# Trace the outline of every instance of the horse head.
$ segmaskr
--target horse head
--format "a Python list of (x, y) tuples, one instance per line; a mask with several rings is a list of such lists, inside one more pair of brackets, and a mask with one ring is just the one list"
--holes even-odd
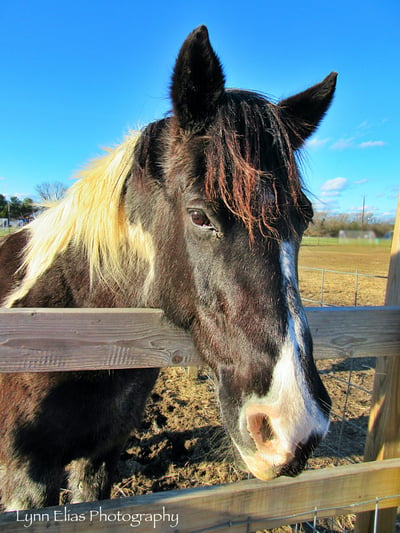
[[(304, 192), (296, 162), (296, 152), (316, 128), (330, 105), (335, 88), (336, 74), (332, 73), (320, 83), (294, 96), (275, 104), (252, 92), (226, 89), (221, 64), (210, 43), (207, 30), (203, 25), (190, 34), (180, 50), (173, 73), (171, 91), (173, 114), (162, 121), (150, 125), (138, 142), (136, 158), (140, 167), (142, 192), (153, 196), (151, 212), (141, 216), (155, 243), (154, 281), (148, 296), (149, 305), (161, 306), (174, 323), (191, 331), (197, 348), (203, 359), (215, 371), (223, 419), (232, 440), (248, 469), (258, 478), (267, 479), (280, 474), (295, 474), (302, 469), (310, 453), (327, 431), (329, 423), (330, 400), (315, 367), (311, 335), (300, 299), (297, 277), (297, 258), (301, 237), (312, 217), (312, 207)], [(132, 197), (127, 205), (139, 202)]]

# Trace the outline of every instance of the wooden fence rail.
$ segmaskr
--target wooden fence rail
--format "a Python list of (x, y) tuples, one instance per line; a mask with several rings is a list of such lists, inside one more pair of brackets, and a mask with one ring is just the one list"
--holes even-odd
[(33, 533), (57, 532), (70, 533), (107, 532), (126, 532), (136, 528), (141, 532), (217, 533), (223, 531), (231, 533), (247, 533), (313, 519), (316, 514), (319, 518), (362, 511), (379, 506), (379, 510), (400, 505), (400, 458), (385, 461), (308, 471), (293, 479), (282, 477), (269, 482), (251, 480), (225, 486), (189, 489), (97, 502), (71, 505), (0, 515), (0, 531), (11, 533), (22, 531)]
[[(96, 369), (119, 369), (137, 367), (155, 367), (200, 365), (201, 361), (196, 352), (189, 334), (170, 325), (163, 317), (162, 311), (154, 309), (23, 309), (0, 309), (0, 372), (89, 370)], [(314, 342), (314, 354), (316, 359), (375, 356), (397, 356), (400, 350), (400, 307), (370, 307), (366, 308), (307, 308), (306, 312)]]

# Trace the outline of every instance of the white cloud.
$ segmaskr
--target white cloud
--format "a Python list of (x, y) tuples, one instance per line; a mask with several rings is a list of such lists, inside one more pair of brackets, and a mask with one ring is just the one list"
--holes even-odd
[(347, 178), (339, 177), (330, 180), (328, 180), (321, 185), (321, 191), (331, 194), (333, 193), (336, 194), (340, 194), (341, 191), (347, 186), (348, 182)]
[(380, 147), (385, 146), (386, 143), (383, 141), (367, 141), (359, 144), (358, 147), (362, 149), (367, 148), (376, 147)]
[(353, 145), (354, 138), (352, 137), (353, 138), (349, 138), (345, 139), (345, 138), (340, 139), (333, 144), (332, 144), (330, 148), (334, 150), (340, 150), (352, 147)]
[(323, 198), (315, 199), (314, 203), (313, 201), (313, 206), (316, 211), (333, 212), (339, 212), (340, 210), (340, 204), (337, 197), (325, 197)]
[(371, 213), (377, 210), (376, 206), (370, 205), (360, 205), (356, 207), (353, 207), (352, 209), (353, 211), (360, 212), (365, 211), (365, 213)]
[(343, 191), (348, 185), (348, 178), (338, 177), (333, 179), (325, 181), (320, 187), (320, 191), (319, 198), (315, 206), (317, 210), (332, 212), (339, 211), (340, 206), (339, 202)]
[(25, 198), (30, 197), (30, 195), (22, 193), (16, 192), (12, 194), (7, 194), (6, 196), (10, 198), (12, 197), (16, 197), (21, 200), (23, 200)]
[(355, 137), (350, 138), (343, 138), (339, 139), (329, 147), (333, 150), (341, 150), (351, 148), (355, 148), (364, 149), (368, 148), (381, 147), (387, 144), (383, 141), (379, 140), (375, 141), (371, 140), (355, 144)]
[(310, 149), (318, 149), (326, 145), (331, 139), (328, 138), (324, 139), (320, 139), (316, 137), (314, 137), (306, 142), (306, 147)]
[(354, 185), (361, 185), (367, 183), (368, 183), (369, 180), (367, 179), (362, 179), (357, 181), (356, 182), (355, 180)]

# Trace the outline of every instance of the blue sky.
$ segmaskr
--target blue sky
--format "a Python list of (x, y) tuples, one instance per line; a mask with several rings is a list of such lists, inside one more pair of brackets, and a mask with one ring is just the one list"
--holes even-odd
[(100, 154), (102, 147), (118, 144), (128, 130), (162, 117), (170, 108), (168, 97), (170, 76), (179, 47), (188, 33), (201, 23), (208, 26), (212, 43), (224, 65), (228, 86), (257, 90), (277, 99), (296, 93), (319, 81), (335, 69), (339, 74), (336, 98), (320, 129), (308, 143), (303, 166), (303, 176), (317, 208), (333, 212), (358, 213), (365, 197), (366, 209), (377, 217), (394, 216), (400, 181), (398, 144), (400, 121), (398, 97), (400, 84), (400, 2), (396, 0), (281, 1), (223, 2), (204, 0), (197, 2), (179, 0), (139, 2), (135, 0), (2, 0), (0, 15), (0, 194), (35, 197), (35, 186), (46, 181), (61, 181), (69, 185), (72, 177), (86, 161)]

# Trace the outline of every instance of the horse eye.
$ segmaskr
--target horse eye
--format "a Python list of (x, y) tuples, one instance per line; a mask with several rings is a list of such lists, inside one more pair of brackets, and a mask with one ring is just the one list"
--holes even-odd
[(193, 224), (200, 227), (210, 228), (212, 225), (206, 214), (201, 210), (197, 209), (193, 209), (189, 210), (189, 215)]

